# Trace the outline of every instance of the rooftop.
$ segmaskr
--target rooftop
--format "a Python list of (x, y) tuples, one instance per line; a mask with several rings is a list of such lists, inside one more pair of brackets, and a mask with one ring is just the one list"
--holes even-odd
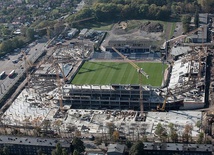
[(41, 146), (47, 146), (51, 147), (49, 146), (55, 147), (57, 143), (60, 143), (62, 147), (70, 147), (70, 142), (65, 140), (65, 139), (48, 138), (34, 137), (21, 137), (5, 135), (0, 135), (0, 144), (15, 144), (24, 145)]
[(117, 143), (115, 144), (109, 144), (108, 149), (107, 153), (108, 152), (109, 153), (110, 152), (114, 152), (123, 153), (125, 148), (125, 145), (122, 145)]
[(144, 150), (159, 150), (176, 151), (189, 151), (187, 152), (191, 151), (204, 152), (212, 152), (213, 150), (212, 151), (213, 147), (212, 144), (188, 144), (172, 143), (156, 143), (144, 142)]

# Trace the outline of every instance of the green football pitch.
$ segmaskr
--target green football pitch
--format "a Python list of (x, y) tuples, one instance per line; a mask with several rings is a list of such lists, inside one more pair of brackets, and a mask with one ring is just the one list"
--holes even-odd
[[(118, 62), (98, 62), (88, 61), (90, 62), (85, 62), (78, 72), (72, 82), (70, 83), (78, 85), (91, 84), (103, 85), (114, 84), (139, 84), (138, 74), (135, 68), (128, 63)], [(162, 82), (163, 76), (163, 72), (167, 67), (167, 65), (161, 63), (149, 62), (145, 62), (141, 63), (134, 63), (136, 64), (140, 67), (142, 67), (145, 72), (149, 75), (149, 79), (147, 79), (143, 75), (143, 84), (145, 85), (160, 86)]]

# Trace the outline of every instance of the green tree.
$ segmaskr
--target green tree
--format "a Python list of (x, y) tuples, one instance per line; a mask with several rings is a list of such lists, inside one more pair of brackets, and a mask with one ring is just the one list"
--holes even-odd
[(197, 121), (195, 125), (197, 126), (195, 127), (201, 128), (202, 124), (202, 122), (201, 121)]
[(199, 16), (198, 9), (197, 9), (194, 16), (194, 20), (195, 28), (198, 28), (199, 26)]
[(167, 137), (168, 137), (166, 129), (163, 127), (161, 123), (158, 123), (156, 127), (155, 133), (159, 138), (162, 142), (166, 141)]
[(204, 133), (202, 132), (200, 132), (198, 136), (197, 141), (198, 144), (202, 144), (204, 140)]
[(68, 153), (66, 149), (64, 147), (62, 150), (62, 155), (68, 155)]
[(129, 154), (130, 155), (143, 155), (144, 151), (144, 145), (142, 141), (137, 141), (139, 142), (134, 143), (130, 149)]
[(126, 145), (129, 149), (133, 146), (131, 145), (133, 145), (131, 141), (127, 140), (126, 141), (125, 143)]
[(72, 147), (73, 145), (74, 150), (77, 150), (77, 152), (81, 153), (85, 151), (85, 147), (83, 142), (80, 138), (74, 137), (72, 143)]
[(190, 15), (183, 15), (181, 20), (182, 22), (183, 28), (183, 32), (186, 33), (190, 30), (190, 22), (191, 18)]
[(56, 147), (57, 148), (53, 150), (51, 154), (54, 155), (62, 155), (63, 151), (62, 147), (60, 143), (57, 143)]
[(37, 151), (37, 155), (42, 155), (42, 150), (40, 149), (38, 150)]
[(178, 141), (178, 137), (177, 130), (175, 128), (173, 123), (170, 123), (168, 126), (170, 130), (170, 134), (169, 135), (172, 141), (173, 142), (177, 142)]
[(34, 30), (32, 28), (28, 28), (26, 32), (26, 35), (27, 39), (31, 41), (35, 39), (34, 36), (36, 34)]
[(64, 25), (60, 22), (59, 22), (55, 24), (54, 25), (54, 34), (56, 35), (60, 34), (63, 30), (64, 29)]
[(0, 47), (0, 51), (6, 53), (11, 52), (13, 49), (14, 48), (10, 45), (12, 45), (12, 41), (11, 40), (7, 40), (3, 42), (2, 42)]
[(73, 155), (79, 155), (79, 152), (75, 149), (73, 153)]
[(9, 151), (7, 147), (3, 147), (3, 155), (9, 155)]

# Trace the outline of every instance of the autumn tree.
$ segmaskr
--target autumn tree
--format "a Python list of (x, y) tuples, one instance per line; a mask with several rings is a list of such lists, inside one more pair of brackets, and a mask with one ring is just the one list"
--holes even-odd
[(95, 140), (95, 144), (97, 145), (101, 145), (102, 143), (102, 137), (96, 137)]
[(110, 139), (111, 139), (113, 134), (115, 130), (115, 126), (114, 123), (107, 123), (107, 126)]
[(193, 127), (191, 125), (187, 124), (185, 127), (185, 128), (182, 135), (183, 141), (188, 143), (191, 139), (192, 141), (192, 131)]
[(112, 137), (114, 141), (118, 141), (119, 139), (119, 131), (114, 131), (112, 135)]

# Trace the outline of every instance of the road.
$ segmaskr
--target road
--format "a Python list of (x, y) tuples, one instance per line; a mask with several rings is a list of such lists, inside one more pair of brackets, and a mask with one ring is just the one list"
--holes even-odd
[[(11, 78), (9, 78), (9, 76), (4, 77), (1, 81), (0, 84), (0, 101), (7, 93), (18, 81), (23, 75), (25, 72), (25, 62), (23, 61), (18, 61), (17, 63), (13, 63), (12, 60), (16, 60), (22, 54), (17, 52), (12, 55), (8, 55), (9, 59), (7, 58), (6, 58), (2, 61), (0, 61), (1, 69), (1, 71), (5, 71), (7, 76), (9, 74), (11, 70), (15, 70), (15, 75)], [(33, 64), (41, 55), (46, 48), (44, 41), (42, 44), (42, 42), (40, 43), (30, 44), (28, 47), (30, 50), (28, 54), (26, 56), (28, 60), (29, 61)], [(6, 59), (8, 60), (5, 60)]]

